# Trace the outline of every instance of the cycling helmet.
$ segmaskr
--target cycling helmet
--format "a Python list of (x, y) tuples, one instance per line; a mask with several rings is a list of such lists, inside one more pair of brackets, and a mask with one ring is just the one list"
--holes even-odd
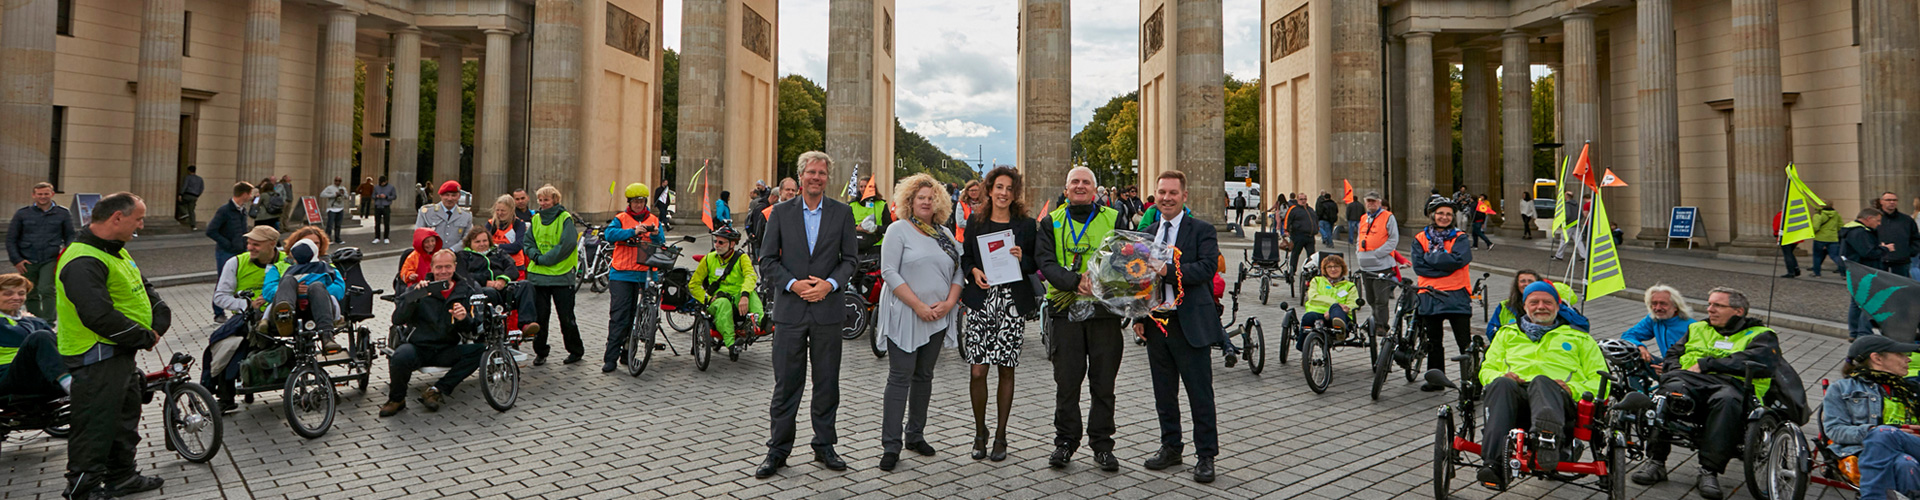
[(737, 231), (730, 227), (726, 226), (723, 226), (709, 233), (716, 238), (723, 238), (731, 241), (738, 242), (741, 236)]
[(1458, 207), (1448, 199), (1436, 197), (1430, 200), (1425, 207), (1424, 211), (1425, 215), (1432, 215), (1438, 209), (1443, 207), (1453, 209), (1457, 214), (1459, 211)]
[(624, 191), (625, 197), (630, 200), (636, 198), (648, 198), (650, 194), (648, 187), (644, 184), (640, 183), (634, 183), (627, 185)]
[(337, 265), (358, 264), (363, 258), (363, 254), (361, 250), (356, 247), (340, 247), (335, 249), (330, 253), (329, 260)]
[(1640, 345), (1621, 339), (1602, 339), (1598, 344), (1605, 358), (1614, 363), (1619, 364), (1633, 362), (1641, 360)]

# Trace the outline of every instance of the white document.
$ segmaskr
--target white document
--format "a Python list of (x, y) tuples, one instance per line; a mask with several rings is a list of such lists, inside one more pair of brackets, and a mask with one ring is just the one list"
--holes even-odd
[(1016, 246), (1012, 229), (976, 236), (979, 247), (982, 269), (989, 284), (998, 285), (1019, 281), (1023, 278), (1019, 258), (1013, 256), (1011, 250)]

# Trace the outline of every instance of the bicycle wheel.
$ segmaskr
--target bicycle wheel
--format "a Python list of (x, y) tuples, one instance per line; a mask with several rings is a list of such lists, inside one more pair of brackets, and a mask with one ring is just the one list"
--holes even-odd
[(223, 424), (219, 408), (212, 393), (204, 387), (192, 382), (184, 382), (171, 385), (166, 397), (163, 418), (166, 437), (171, 448), (184, 459), (196, 463), (206, 463), (218, 454), (223, 438)]
[(1242, 328), (1244, 349), (1245, 354), (1249, 363), (1249, 368), (1253, 374), (1258, 375), (1264, 370), (1266, 348), (1264, 331), (1257, 319), (1249, 318)]
[(873, 337), (873, 341), (867, 343), (877, 360), (885, 358), (888, 353), (886, 345), (887, 340), (877, 334)]
[(847, 319), (842, 328), (842, 340), (853, 340), (859, 338), (865, 330), (866, 323), (870, 321), (865, 299), (850, 289), (844, 293), (843, 302)]
[(1381, 354), (1376, 357), (1370, 395), (1373, 401), (1378, 401), (1381, 391), (1394, 363), (1395, 354), (1401, 345), (1400, 334), (1396, 333), (1388, 338), (1386, 345), (1382, 346)]
[(480, 380), (483, 394), (489, 405), (497, 411), (502, 412), (512, 408), (517, 400), (519, 376), (518, 366), (509, 350), (503, 345), (489, 346), (484, 355)]
[(1608, 441), (1607, 464), (1607, 474), (1604, 478), (1608, 487), (1607, 494), (1608, 500), (1625, 500), (1628, 496), (1627, 488), (1629, 464), (1626, 457), (1624, 440), (1616, 437)]
[(1331, 365), (1329, 339), (1324, 333), (1315, 332), (1308, 334), (1303, 355), (1303, 372), (1310, 389), (1317, 394), (1323, 394), (1331, 383)]
[(1756, 422), (1748, 425), (1743, 458), (1744, 471), (1751, 495), (1758, 499), (1769, 500), (1799, 500), (1804, 496), (1809, 466), (1804, 437), (1796, 424), (1782, 421), (1772, 414), (1765, 414)]
[(647, 308), (646, 300), (642, 304), (643, 309), (636, 319), (636, 324), (633, 330), (629, 335), (625, 347), (625, 353), (627, 364), (627, 372), (630, 376), (637, 377), (648, 367), (653, 354), (655, 341), (658, 329), (658, 318), (659, 312), (657, 307)]
[(1413, 338), (1415, 346), (1412, 357), (1403, 369), (1404, 377), (1407, 383), (1413, 383), (1416, 379), (1417, 374), (1424, 373), (1423, 366), (1429, 355), (1429, 350), (1441, 347), (1430, 344), (1426, 339), (1426, 336), (1416, 328), (1416, 331)]
[(1268, 302), (1270, 285), (1272, 277), (1264, 274), (1260, 279), (1259, 299), (1262, 305), (1266, 305)]
[(590, 286), (590, 290), (594, 293), (603, 293), (607, 291), (609, 287), (609, 279), (607, 275), (602, 274), (592, 279)]
[(1451, 481), (1455, 475), (1454, 464), (1455, 455), (1452, 445), (1454, 427), (1450, 412), (1444, 408), (1437, 419), (1435, 435), (1433, 464), (1434, 472), (1433, 477), (1434, 497), (1438, 500), (1448, 500)]
[[(1293, 351), (1296, 339), (1305, 340), (1300, 331), (1300, 325), (1294, 315), (1290, 311), (1282, 318), (1281, 329), (1282, 335), (1280, 348), (1277, 353), (1278, 361), (1283, 364), (1287, 364), (1290, 352)], [(1249, 318), (1250, 325), (1258, 319)]]
[(685, 311), (678, 310), (670, 312), (663, 313), (667, 325), (677, 332), (685, 333), (692, 329), (694, 321), (693, 314)]
[(690, 333), (691, 337), (690, 350), (696, 364), (696, 368), (701, 371), (706, 371), (710, 365), (712, 356), (717, 342), (712, 336), (709, 328), (700, 328)]
[(350, 354), (357, 369), (363, 373), (357, 380), (356, 390), (365, 393), (371, 375), (364, 373), (370, 373), (372, 361), (379, 355), (373, 347), (370, 330), (364, 327), (354, 328), (350, 338)]
[(329, 430), (334, 418), (336, 400), (334, 387), (328, 374), (318, 366), (304, 363), (291, 374), (283, 392), (283, 405), (286, 419), (295, 432), (304, 438), (313, 439), (325, 434)]

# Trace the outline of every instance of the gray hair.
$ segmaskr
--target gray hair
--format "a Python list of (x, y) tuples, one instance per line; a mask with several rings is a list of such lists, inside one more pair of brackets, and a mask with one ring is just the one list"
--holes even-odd
[(820, 151), (807, 151), (799, 156), (796, 163), (797, 171), (804, 171), (810, 164), (820, 161), (825, 161), (830, 170), (834, 162), (829, 155)]
[(1693, 312), (1686, 298), (1676, 289), (1663, 283), (1648, 288), (1645, 293), (1644, 301), (1651, 315), (1652, 302), (1654, 293), (1668, 293), (1670, 299), (1675, 305), (1677, 309), (1677, 316), (1682, 317), (1692, 318)]
[(102, 198), (95, 203), (89, 222), (97, 223), (106, 221), (116, 214), (130, 217), (140, 199), (137, 195), (125, 191), (114, 193)]
[(1743, 315), (1750, 312), (1750, 303), (1747, 296), (1739, 290), (1728, 287), (1717, 287), (1709, 290), (1709, 295), (1716, 293), (1728, 294), (1728, 302), (1730, 307), (1741, 310)]

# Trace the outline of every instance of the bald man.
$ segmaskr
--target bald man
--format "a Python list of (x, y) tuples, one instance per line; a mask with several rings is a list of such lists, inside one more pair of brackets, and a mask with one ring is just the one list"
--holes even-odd
[(1094, 203), (1098, 185), (1092, 170), (1080, 166), (1068, 172), (1065, 190), (1066, 203), (1041, 218), (1037, 242), (1037, 262), (1047, 282), (1053, 333), (1049, 356), (1055, 365), (1056, 399), (1056, 448), (1049, 459), (1050, 468), (1066, 468), (1080, 444), (1083, 430), (1080, 408), (1080, 386), (1088, 379), (1093, 400), (1084, 431), (1094, 452), (1094, 461), (1106, 472), (1118, 471), (1118, 463), (1113, 454), (1115, 383), (1124, 345), (1118, 316), (1101, 308), (1083, 321), (1069, 321), (1065, 306), (1079, 300), (1090, 300), (1092, 279), (1087, 276), (1087, 266), (1102, 239), (1117, 227), (1118, 212)]

